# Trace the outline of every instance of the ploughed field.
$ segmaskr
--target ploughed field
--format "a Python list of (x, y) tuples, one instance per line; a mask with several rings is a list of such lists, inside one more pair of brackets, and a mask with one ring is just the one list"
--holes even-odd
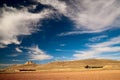
[(76, 71), (71, 72), (73, 71), (69, 72), (71, 71), (67, 72), (63, 71), (59, 72), (61, 71), (57, 71), (51, 72), (53, 71), (48, 72), (50, 71), (42, 72), (26, 72), (10, 73), (1, 73), (0, 76), (0, 80), (120, 80), (120, 70), (95, 70), (91, 71), (87, 70), (88, 71), (80, 71), (74, 72)]

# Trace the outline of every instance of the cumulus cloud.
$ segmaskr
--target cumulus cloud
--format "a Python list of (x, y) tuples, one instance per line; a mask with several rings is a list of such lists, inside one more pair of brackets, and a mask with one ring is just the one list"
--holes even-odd
[(32, 46), (34, 47), (28, 48), (29, 52), (29, 58), (32, 60), (45, 60), (52, 59), (54, 57), (52, 56), (47, 54), (43, 51), (37, 46)]
[[(62, 0), (35, 0), (37, 1), (41, 3), (41, 4), (53, 6), (52, 7), (57, 10), (65, 16), (71, 19), (76, 25), (75, 24), (76, 29), (83, 29), (81, 30), (86, 31), (86, 29), (88, 33), (88, 31), (95, 33), (93, 32), (103, 31), (114, 27), (119, 24), (120, 12), (120, 1), (118, 0), (108, 0), (110, 1), (106, 0), (66, 0), (68, 1)], [(77, 31), (73, 32), (69, 32), (65, 34), (67, 35), (76, 34), (81, 34), (81, 32)]]
[(88, 45), (89, 49), (82, 51), (76, 51), (76, 52), (73, 56), (77, 58), (94, 58), (98, 56), (99, 54), (99, 56), (103, 54), (110, 53), (114, 54), (120, 52), (120, 47), (116, 45), (120, 44), (120, 36), (117, 37), (113, 38), (105, 42), (99, 43), (92, 45)]
[(30, 13), (27, 8), (23, 8), (20, 10), (16, 9), (16, 8), (4, 6), (4, 7), (0, 9), (1, 14), (0, 15), (0, 47), (2, 48), (8, 45), (8, 44), (12, 44), (12, 43), (16, 44), (20, 44), (21, 42), (18, 40), (18, 36), (23, 35), (30, 35), (34, 32), (38, 31), (38, 26), (36, 26), (36, 23), (41, 21), (42, 19), (47, 18), (49, 17), (52, 12), (52, 11), (48, 9), (44, 9), (44, 10), (38, 13)]

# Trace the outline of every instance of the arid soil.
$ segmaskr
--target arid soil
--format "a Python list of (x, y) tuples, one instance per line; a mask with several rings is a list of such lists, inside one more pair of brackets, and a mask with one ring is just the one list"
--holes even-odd
[(0, 80), (120, 80), (120, 70), (105, 70), (101, 71), (97, 70), (99, 71), (87, 71), (71, 72), (59, 72), (61, 71), (57, 72), (28, 72), (12, 73), (4, 73), (0, 74)]

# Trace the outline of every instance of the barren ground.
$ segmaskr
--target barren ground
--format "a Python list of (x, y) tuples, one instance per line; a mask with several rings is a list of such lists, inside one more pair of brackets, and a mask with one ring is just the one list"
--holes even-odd
[(120, 80), (120, 70), (105, 70), (101, 71), (97, 70), (99, 71), (88, 71), (72, 72), (28, 72), (12, 73), (6, 73), (0, 74), (0, 80)]

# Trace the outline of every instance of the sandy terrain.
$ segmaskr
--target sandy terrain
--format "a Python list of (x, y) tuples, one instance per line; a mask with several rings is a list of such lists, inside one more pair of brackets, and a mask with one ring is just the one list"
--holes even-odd
[(120, 80), (120, 70), (106, 70), (102, 71), (89, 71), (73, 72), (28, 72), (12, 73), (7, 74), (3, 73), (5, 74), (0, 74), (0, 80)]

